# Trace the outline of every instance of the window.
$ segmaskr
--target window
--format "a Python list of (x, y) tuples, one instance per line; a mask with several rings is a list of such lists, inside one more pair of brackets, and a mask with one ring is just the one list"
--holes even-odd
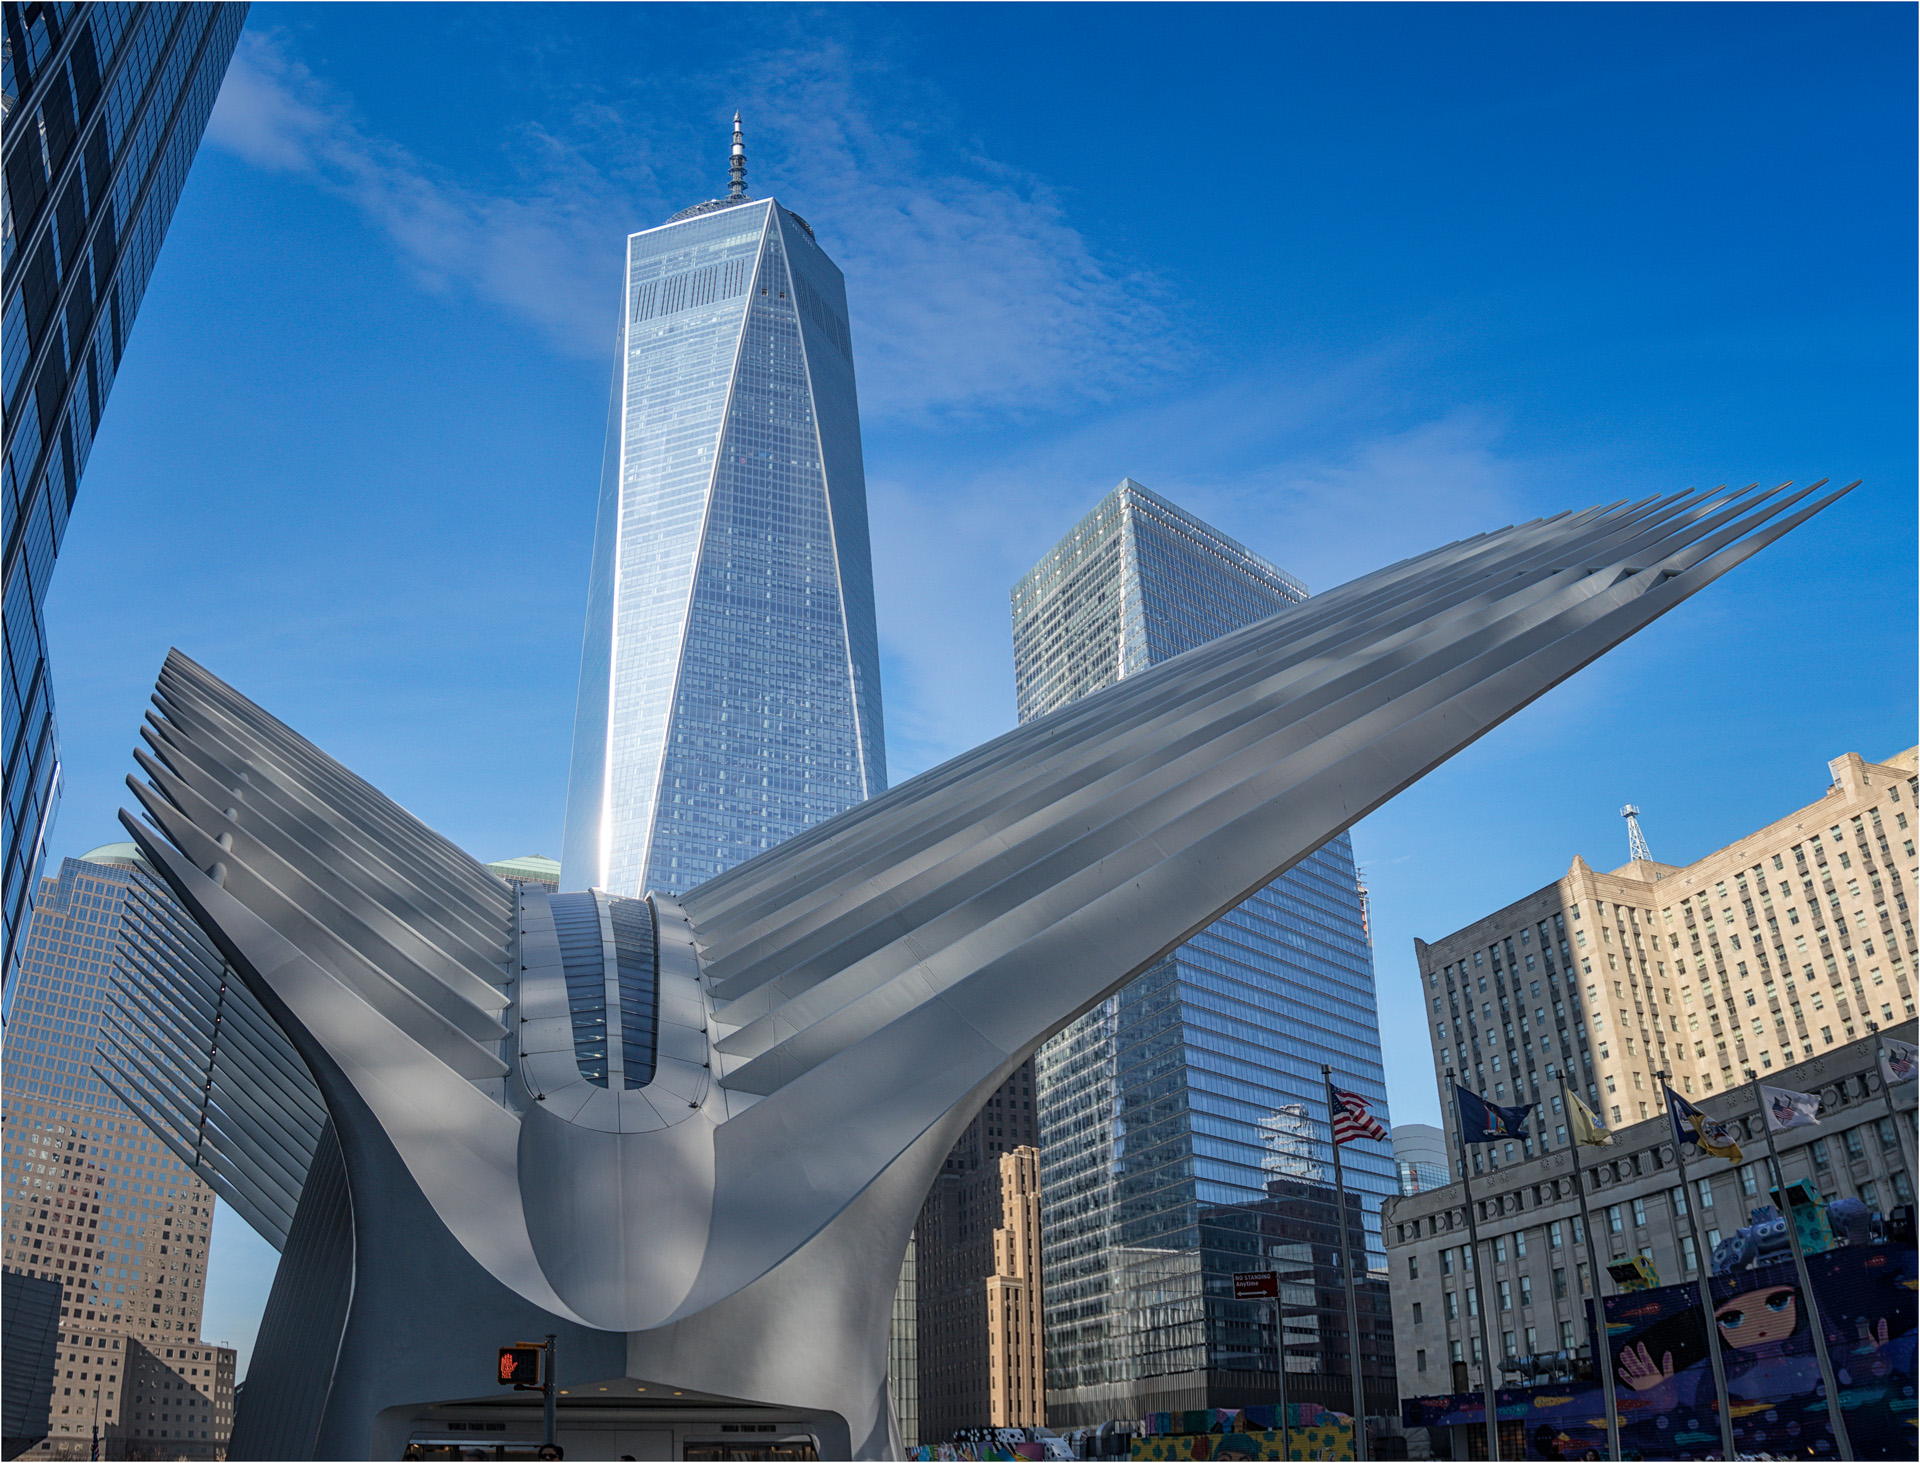
[(1531, 1306), (1533, 1303), (1531, 1277), (1523, 1276), (1518, 1280), (1519, 1288), (1520, 1302), (1522, 1306)]
[(1606, 1214), (1609, 1233), (1624, 1233), (1624, 1219), (1622, 1207), (1618, 1204), (1607, 1207)]
[(1512, 1331), (1507, 1331), (1502, 1333), (1504, 1356), (1509, 1359), (1517, 1357), (1516, 1333)]
[(1592, 1294), (1591, 1272), (1588, 1262), (1582, 1261), (1577, 1264), (1576, 1275), (1581, 1295), (1587, 1296)]
[(1710, 1180), (1701, 1179), (1696, 1181), (1696, 1189), (1698, 1196), (1699, 1207), (1703, 1210), (1709, 1210), (1714, 1207), (1713, 1188)]
[(1427, 1351), (1423, 1348), (1416, 1349), (1416, 1371), (1424, 1373), (1427, 1369)]
[(1464, 1360), (1463, 1351), (1463, 1344), (1459, 1341), (1452, 1341), (1449, 1348), (1450, 1362), (1459, 1363)]
[(1891, 1151), (1898, 1147), (1898, 1133), (1892, 1118), (1880, 1118), (1875, 1125), (1875, 1130), (1883, 1150)]
[(1417, 1254), (1410, 1254), (1407, 1258), (1408, 1279), (1416, 1281), (1419, 1277), (1418, 1258)]
[(1493, 1242), (1493, 1251), (1495, 1262), (1504, 1265), (1507, 1261), (1507, 1242), (1505, 1236), (1497, 1236)]
[(1478, 1287), (1476, 1286), (1466, 1291), (1467, 1303), (1467, 1313), (1470, 1318), (1477, 1318), (1479, 1314), (1479, 1305), (1478, 1300), (1479, 1294)]
[(1564, 1242), (1563, 1224), (1559, 1221), (1552, 1221), (1548, 1227), (1548, 1241), (1550, 1250), (1562, 1249)]
[(1441, 1272), (1443, 1276), (1451, 1276), (1454, 1272), (1453, 1252), (1450, 1248), (1442, 1250), (1440, 1254), (1441, 1264)]
[(1747, 1165), (1741, 1169), (1740, 1175), (1743, 1194), (1748, 1197), (1756, 1197), (1758, 1192), (1758, 1184), (1755, 1170), (1757, 1165)]
[(1463, 1273), (1472, 1273), (1475, 1267), (1473, 1250), (1471, 1246), (1460, 1246), (1460, 1253)]
[(1527, 1254), (1526, 1239), (1526, 1232), (1522, 1230), (1516, 1232), (1513, 1237), (1514, 1245), (1514, 1252), (1517, 1259), (1525, 1258)]
[(1470, 1337), (1470, 1347), (1472, 1363), (1476, 1365), (1483, 1365), (1484, 1357), (1481, 1341), (1477, 1333)]
[(1559, 1328), (1559, 1349), (1570, 1352), (1576, 1349), (1575, 1332), (1574, 1322), (1568, 1321), (1562, 1321)]
[(1423, 1324), (1423, 1307), (1421, 1302), (1416, 1301), (1411, 1304), (1412, 1320), (1414, 1325), (1418, 1326)]
[(1814, 1139), (1809, 1146), (1814, 1166), (1819, 1169), (1827, 1169), (1830, 1165), (1830, 1156), (1826, 1141), (1822, 1139)]
[(1878, 1210), (1880, 1203), (1876, 1185), (1871, 1181), (1859, 1184), (1859, 1199), (1871, 1210)]
[(1688, 1272), (1695, 1272), (1698, 1268), (1698, 1254), (1691, 1234), (1684, 1234), (1680, 1238), (1684, 1269)]
[(1454, 1292), (1444, 1292), (1443, 1301), (1443, 1306), (1445, 1317), (1449, 1321), (1458, 1319), (1458, 1306), (1457, 1297)]
[(1552, 1285), (1553, 1295), (1556, 1300), (1563, 1300), (1567, 1298), (1567, 1273), (1565, 1267), (1555, 1267), (1552, 1272)]
[(1863, 1128), (1851, 1128), (1843, 1136), (1844, 1145), (1849, 1159), (1858, 1160), (1865, 1157), (1865, 1146), (1863, 1140)]
[(1499, 1306), (1502, 1311), (1511, 1311), (1512, 1305), (1511, 1282), (1503, 1280), (1498, 1283)]

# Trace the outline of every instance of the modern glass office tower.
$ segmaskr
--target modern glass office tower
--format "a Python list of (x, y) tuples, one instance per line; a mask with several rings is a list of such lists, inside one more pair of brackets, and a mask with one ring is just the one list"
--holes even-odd
[(683, 891), (884, 789), (886, 774), (862, 456), (844, 280), (805, 220), (774, 200), (748, 197), (737, 117), (732, 191), (629, 238), (577, 705), (561, 887), (619, 892)]
[[(1232, 1301), (1231, 1272), (1275, 1265), (1301, 1277), (1288, 1291), (1289, 1398), (1350, 1410), (1347, 1345), (1322, 1062), (1386, 1116), (1372, 961), (1350, 843), (1343, 833), (1061, 1032), (1038, 1055), (1049, 1426), (1073, 1427), (1153, 1412), (1274, 1401), (1273, 1341), (1265, 1306)], [(1306, 586), (1130, 479), (1120, 483), (1011, 592), (1019, 717), (1027, 722), (1163, 660), (1304, 601)], [(1383, 1269), (1378, 1202), (1398, 1189), (1387, 1145), (1361, 1142), (1343, 1150), (1350, 1203), (1364, 1212), (1370, 1270)], [(1362, 1288), (1364, 1374), (1390, 1382), (1393, 1355), (1383, 1282)]]
[(4, 238), (0, 242), (4, 335), (4, 574), (5, 981), (11, 984), (59, 786), (57, 731), (41, 609), (94, 435), (165, 232), (245, 19), (246, 4), (31, 4), (8, 0), (0, 8), (4, 32)]

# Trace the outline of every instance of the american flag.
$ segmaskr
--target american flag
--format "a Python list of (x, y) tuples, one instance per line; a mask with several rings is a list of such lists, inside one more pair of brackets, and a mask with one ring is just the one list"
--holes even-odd
[(1387, 1130), (1370, 1114), (1366, 1100), (1359, 1095), (1330, 1088), (1333, 1097), (1332, 1123), (1335, 1145), (1344, 1144), (1364, 1138), (1387, 1141), (1389, 1137)]

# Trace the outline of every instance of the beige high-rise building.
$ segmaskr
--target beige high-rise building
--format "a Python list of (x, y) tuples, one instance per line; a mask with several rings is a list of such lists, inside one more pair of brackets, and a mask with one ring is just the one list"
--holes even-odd
[(958, 1431), (988, 1427), (1042, 1426), (1045, 1422), (1045, 1379), (1042, 1336), (1039, 1153), (1028, 1141), (970, 1168), (950, 1168), (938, 1178), (921, 1213), (916, 1239), (918, 1295), (919, 1423), (922, 1443), (944, 1442)]
[(111, 845), (63, 863), (58, 876), (41, 881), (5, 1038), (4, 1149), (0, 1164), (0, 1263), (62, 1285), (48, 1435), (20, 1455), (27, 1458), (223, 1458), (231, 1427), (235, 1352), (199, 1339), (215, 1194), (99, 1080), (95, 1050), (119, 953), (144, 948), (142, 926), (129, 915), (128, 888), (138, 859), (130, 845)]
[(1045, 1379), (1042, 1355), (1040, 1158), (1035, 1148), (1021, 1147), (999, 1158), (1001, 1225), (992, 1232), (994, 1271), (986, 1280), (991, 1425), (998, 1427), (1045, 1426)]
[[(1566, 1147), (1567, 1129), (1556, 1080), (1561, 1073), (1609, 1125), (1637, 1123), (1657, 1114), (1662, 1070), (1682, 1094), (1709, 1095), (1741, 1082), (1745, 1070), (1775, 1071), (1915, 1013), (1913, 909), (1920, 796), (1914, 748), (1878, 764), (1850, 752), (1829, 763), (1831, 781), (1822, 798), (1684, 867), (1640, 857), (1604, 874), (1577, 856), (1564, 878), (1434, 943), (1415, 940), (1450, 1155), (1459, 1156), (1446, 1072), (1495, 1103), (1541, 1103), (1532, 1131), (1543, 1150)], [(1474, 1152), (1496, 1166), (1534, 1155), (1535, 1137)]]

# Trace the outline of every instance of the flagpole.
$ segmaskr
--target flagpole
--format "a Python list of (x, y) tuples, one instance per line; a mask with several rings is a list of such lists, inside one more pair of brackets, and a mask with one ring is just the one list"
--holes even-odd
[[(1330, 1065), (1323, 1064), (1322, 1071), (1326, 1086), (1333, 1159), (1342, 1260), (1346, 1279), (1346, 1297), (1349, 1334), (1349, 1359), (1352, 1387), (1355, 1460), (1367, 1460), (1364, 1388), (1360, 1332), (1358, 1323), (1357, 1282), (1353, 1266), (1345, 1205), (1344, 1179), (1335, 1117), (1336, 1107)], [(1364, 1218), (1362, 1231), (1364, 1244)]]
[(1882, 1078), (1882, 1092), (1898, 1139), (1901, 1156), (1907, 1171), (1910, 1186), (1920, 1179), (1916, 1174), (1914, 1140), (1909, 1130), (1910, 1124), (1903, 1120), (1903, 1115), (1894, 1103), (1894, 1089), (1898, 1084), (1888, 1081), (1888, 1068), (1886, 1059), (1885, 1038), (1880, 1037), (1878, 1022), (1867, 1021), (1868, 1031), (1876, 1037), (1876, 1062)]
[[(1477, 1308), (1478, 1331), (1482, 1345), (1483, 1397), (1489, 1460), (1499, 1460), (1496, 1376), (1487, 1325), (1487, 1297), (1480, 1281), (1484, 1271), (1478, 1246), (1477, 1226), (1471, 1189), (1471, 1164), (1466, 1159), (1467, 1146), (1463, 1140), (1460, 1145), (1463, 1189), (1470, 1248), (1474, 1268), (1473, 1283), (1478, 1303)], [(1454, 1101), (1456, 1112), (1456, 1131), (1461, 1127), (1457, 1085)], [(1446, 1074), (1449, 1085), (1456, 1085), (1455, 1073), (1448, 1068)]]
[(1840, 1393), (1830, 1359), (1817, 1299), (1814, 1295), (1783, 1170), (1779, 1162), (1770, 1119), (1756, 1071), (1746, 1070), (1762, 1123), (1772, 1172), (1780, 1186), (1785, 1224), (1801, 1292), (1806, 1302), (1838, 1455), (1841, 1460), (1852, 1460), (1854, 1456), (1842, 1411)]
[(1672, 1076), (1665, 1068), (1653, 1074), (1662, 1084), (1670, 1133), (1673, 1138), (1680, 1186), (1700, 1274), (1699, 1287), (1701, 1309), (1707, 1332), (1707, 1342), (1717, 1398), (1724, 1460), (1736, 1458), (1730, 1402), (1711, 1287), (1711, 1257), (1703, 1248), (1698, 1222), (1697, 1194), (1689, 1192), (1686, 1162), (1686, 1144), (1680, 1140), (1671, 1099), (1674, 1095), (1668, 1085)]
[[(1579, 1157), (1580, 1145), (1577, 1136), (1571, 1150), (1575, 1167), (1573, 1177), (1579, 1201), (1582, 1233), (1594, 1292), (1593, 1301), (1597, 1323), (1595, 1336), (1597, 1369), (1601, 1375), (1606, 1413), (1608, 1457), (1616, 1463), (1622, 1458), (1612, 1352), (1609, 1339), (1602, 1282), (1603, 1269), (1595, 1245), (1584, 1177), (1584, 1167)], [(1578, 1126), (1573, 1114), (1564, 1068), (1558, 1077), (1563, 1110), (1567, 1114), (1570, 1129), (1577, 1134)]]

